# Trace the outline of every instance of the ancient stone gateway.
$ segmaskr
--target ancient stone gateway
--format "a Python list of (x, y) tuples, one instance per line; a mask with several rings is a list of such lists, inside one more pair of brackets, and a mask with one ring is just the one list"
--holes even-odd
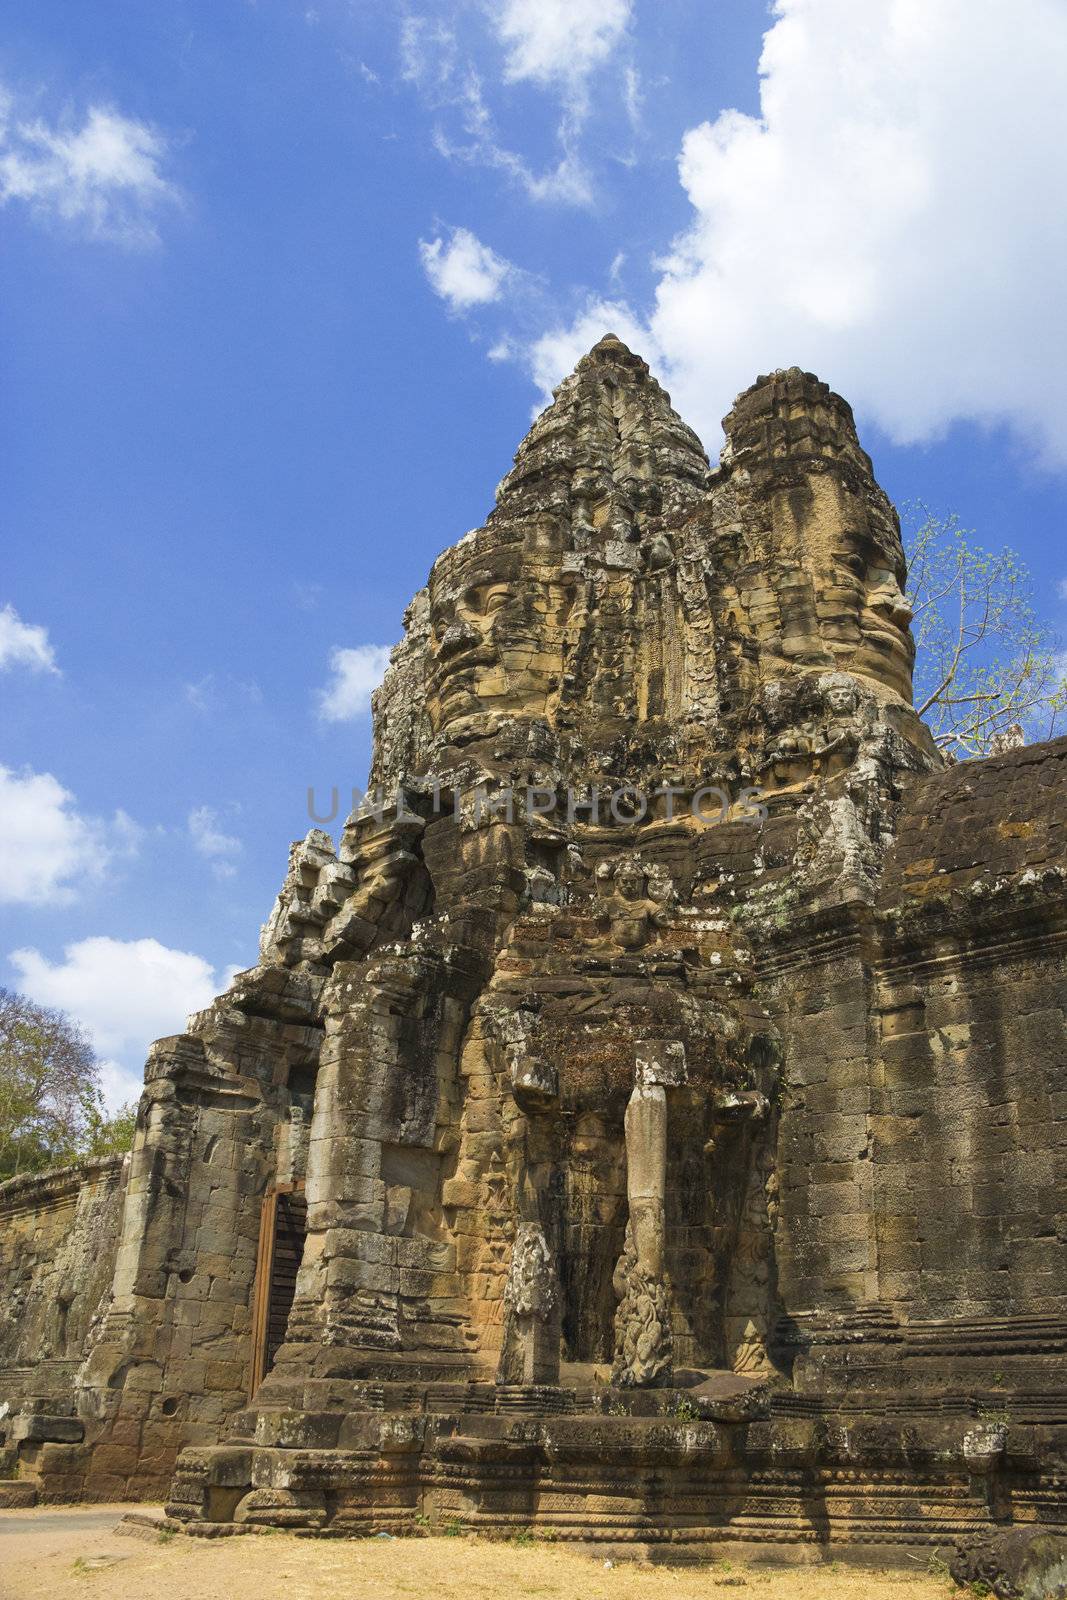
[(841, 399), (798, 369), (763, 377), (735, 403), (716, 470), (641, 360), (610, 336), (585, 357), (524, 441), (486, 522), (437, 559), (375, 701), (374, 791), (334, 843), (317, 830), (296, 847), (256, 965), (180, 1035), (153, 1046), (109, 1281), (48, 1348), (0, 1347), (18, 1378), (7, 1445), (43, 1495), (167, 1494), (169, 1516), (191, 1525), (263, 1524), (352, 1534), (438, 1523), (707, 1553), (726, 1545), (923, 1547), (1006, 1522), (1067, 1522), (1067, 1238), (1064, 1119), (1067, 1114), (1067, 739), (946, 768), (911, 706), (912, 652), (898, 524)]

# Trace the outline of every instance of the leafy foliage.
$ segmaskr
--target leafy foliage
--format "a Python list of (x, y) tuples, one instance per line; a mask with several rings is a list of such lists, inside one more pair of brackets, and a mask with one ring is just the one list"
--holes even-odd
[(1067, 708), (1067, 665), (1058, 641), (1039, 624), (1033, 605), (1033, 585), (1029, 572), (1011, 549), (994, 553), (981, 548), (955, 515), (940, 518), (920, 503), (908, 508), (904, 521), (909, 573), (908, 598), (913, 611), (916, 645), (915, 704), (942, 749), (960, 758), (987, 755), (1002, 739), (1013, 742), (1052, 737)]
[(93, 1159), (100, 1159), (131, 1150), (136, 1123), (137, 1105), (132, 1102), (124, 1105), (110, 1117), (98, 1111), (94, 1113), (90, 1134), (84, 1154)]
[(41, 1007), (21, 995), (0, 988), (0, 1179), (65, 1164), (86, 1157), (118, 1153), (131, 1147), (135, 1109), (127, 1106), (111, 1118), (105, 1114), (100, 1087), (99, 1064), (87, 1035), (62, 1012)]

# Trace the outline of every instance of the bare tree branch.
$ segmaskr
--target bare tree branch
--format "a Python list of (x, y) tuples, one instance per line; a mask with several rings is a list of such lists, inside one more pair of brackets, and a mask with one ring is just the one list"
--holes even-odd
[(916, 643), (915, 702), (919, 715), (927, 719), (937, 744), (944, 750), (970, 756), (986, 755), (998, 737), (1020, 725), (1025, 738), (1050, 737), (1067, 711), (1067, 661), (1056, 640), (1039, 624), (1033, 607), (1030, 575), (1011, 549), (995, 553), (982, 549), (955, 516), (939, 517), (917, 504), (905, 514), (905, 540), (909, 558), (909, 593)]

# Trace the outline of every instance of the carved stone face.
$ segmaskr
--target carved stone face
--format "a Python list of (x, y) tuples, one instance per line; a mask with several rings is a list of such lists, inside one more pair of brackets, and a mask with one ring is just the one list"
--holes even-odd
[(614, 886), (619, 896), (625, 900), (633, 902), (640, 901), (646, 897), (646, 880), (644, 872), (633, 862), (624, 861), (617, 867), (614, 877)]
[(900, 549), (888, 524), (876, 539), (871, 532), (861, 537), (846, 535), (834, 561), (836, 592), (841, 609), (840, 637), (854, 646), (847, 663), (849, 671), (880, 683), (910, 701), (914, 646), (909, 629), (912, 613), (903, 594), (897, 568)]
[(500, 652), (495, 635), (495, 619), (507, 607), (511, 592), (505, 582), (464, 585), (450, 607), (441, 606), (432, 614), (433, 630), (431, 636), (432, 667), (437, 681), (436, 709), (440, 723), (475, 713), (491, 692), (502, 689)]
[[(514, 547), (494, 548), (488, 539), (478, 539), (469, 552), (461, 546), (440, 561), (430, 579), (430, 616), (428, 709), (433, 735), (461, 742), (488, 734), (501, 718), (544, 718), (558, 689), (563, 665), (559, 630), (570, 603), (570, 590), (558, 580), (558, 563), (544, 571), (536, 553)], [(550, 572), (557, 581), (544, 581)]]
[(914, 644), (909, 629), (912, 613), (894, 573), (885, 569), (874, 568), (868, 571), (865, 604), (860, 620), (863, 646), (853, 661), (856, 669), (878, 677), (910, 702)]
[(851, 679), (843, 673), (833, 673), (822, 678), (819, 685), (826, 708), (832, 718), (846, 718), (854, 713), (858, 703), (857, 691)]

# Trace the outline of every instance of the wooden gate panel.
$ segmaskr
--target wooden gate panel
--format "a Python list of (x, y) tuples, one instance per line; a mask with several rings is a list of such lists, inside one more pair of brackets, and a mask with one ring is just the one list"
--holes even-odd
[(252, 1311), (252, 1348), (249, 1379), (249, 1395), (253, 1396), (271, 1367), (284, 1340), (306, 1233), (306, 1201), (302, 1184), (278, 1186), (266, 1192), (263, 1199)]

